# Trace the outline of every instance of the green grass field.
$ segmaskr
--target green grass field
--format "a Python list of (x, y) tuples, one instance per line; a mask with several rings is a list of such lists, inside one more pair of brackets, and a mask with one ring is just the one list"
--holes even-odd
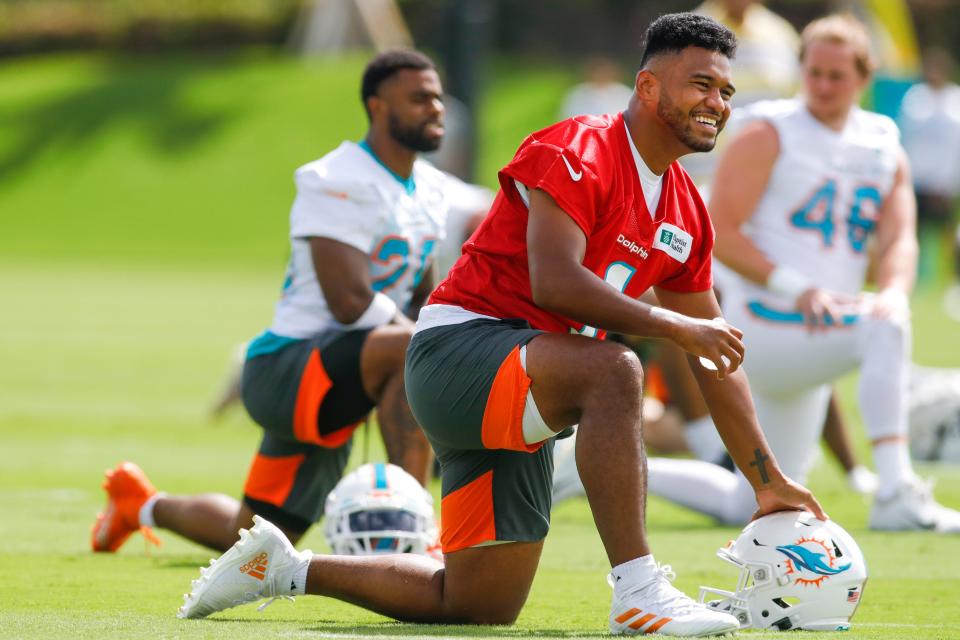
[[(0, 541), (0, 638), (525, 637), (604, 637), (609, 598), (605, 559), (584, 500), (560, 504), (528, 604), (514, 628), (479, 628), (400, 625), (333, 600), (313, 598), (277, 602), (260, 614), (252, 607), (231, 610), (206, 621), (178, 621), (173, 614), (209, 552), (161, 532), (165, 546), (148, 552), (138, 536), (114, 556), (89, 553), (89, 528), (102, 505), (101, 472), (122, 459), (137, 460), (161, 489), (170, 492), (221, 491), (237, 495), (258, 439), (258, 430), (239, 412), (214, 425), (204, 418), (232, 348), (268, 323), (286, 259), (285, 230), (294, 167), (364, 129), (354, 95), (361, 59), (307, 64), (260, 52), (218, 58), (110, 60), (93, 56), (17, 60), (0, 65)], [(833, 464), (821, 463), (810, 483), (831, 514), (855, 536), (867, 556), (871, 577), (852, 632), (822, 638), (916, 639), (960, 637), (960, 539), (918, 534), (877, 534), (865, 530), (868, 505), (847, 492)], [(508, 81), (494, 83), (484, 118), (483, 181), (492, 185), (492, 170), (509, 157), (521, 136), (552, 118), (567, 75), (522, 68)], [(737, 532), (715, 526), (707, 519), (651, 498), (648, 527), (657, 557), (677, 570), (679, 587), (693, 593), (702, 584), (732, 588), (734, 572), (712, 554)], [(941, 315), (936, 286), (914, 300), (916, 359), (925, 365), (960, 366), (958, 326)], [(960, 468), (924, 466), (923, 473), (936, 477), (942, 502), (960, 508)], [(323, 550), (322, 535), (312, 531), (303, 545)], [(851, 406), (853, 380), (846, 380), (842, 392)], [(363, 458), (363, 445), (355, 447), (355, 465)], [(383, 456), (374, 438), (369, 455)]]

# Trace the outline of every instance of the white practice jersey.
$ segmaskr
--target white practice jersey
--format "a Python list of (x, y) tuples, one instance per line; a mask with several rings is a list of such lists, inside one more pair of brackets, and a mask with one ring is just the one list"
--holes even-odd
[(445, 175), (425, 161), (417, 160), (410, 181), (403, 181), (384, 166), (368, 151), (358, 144), (347, 141), (320, 159), (300, 167), (296, 172), (297, 193), (290, 215), (291, 258), (270, 332), (278, 336), (307, 339), (326, 329), (343, 327), (331, 314), (317, 280), (308, 237), (329, 238), (354, 247), (368, 255), (374, 290), (391, 297), (402, 310), (409, 302), (413, 291), (430, 267), (439, 243), (443, 240), (448, 205), (444, 193)]
[[(849, 294), (859, 293), (863, 289), (868, 261), (867, 248), (882, 204), (892, 188), (897, 167), (900, 146), (897, 125), (886, 116), (854, 108), (842, 132), (834, 131), (814, 118), (800, 99), (757, 102), (741, 110), (736, 125), (763, 118), (774, 126), (779, 138), (779, 153), (764, 194), (743, 230), (772, 263), (798, 270), (821, 287)], [(759, 284), (743, 281), (746, 296), (783, 307), (785, 301)]]

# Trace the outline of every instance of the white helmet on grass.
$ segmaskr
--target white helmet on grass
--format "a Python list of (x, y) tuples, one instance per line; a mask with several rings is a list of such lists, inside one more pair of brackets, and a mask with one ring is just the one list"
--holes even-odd
[(846, 630), (859, 604), (867, 576), (867, 568), (861, 551), (851, 536), (834, 521), (819, 521), (809, 512), (792, 511), (770, 514), (748, 524), (737, 539), (718, 551), (716, 555), (741, 570), (735, 591), (701, 587), (700, 602), (710, 594), (720, 595), (722, 599), (706, 602), (709, 606), (728, 612), (738, 618), (742, 628), (825, 631)]
[(341, 479), (326, 499), (324, 534), (333, 553), (344, 555), (369, 555), (389, 553), (414, 553), (426, 555), (436, 543), (437, 535), (432, 496), (409, 474), (400, 467), (385, 463), (364, 464)]

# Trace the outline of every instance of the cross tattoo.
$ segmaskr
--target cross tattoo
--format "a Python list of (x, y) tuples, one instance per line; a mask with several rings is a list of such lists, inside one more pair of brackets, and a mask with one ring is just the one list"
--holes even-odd
[(767, 484), (769, 481), (769, 477), (765, 465), (765, 461), (769, 460), (769, 456), (762, 454), (761, 449), (755, 449), (755, 459), (748, 464), (751, 466), (756, 466), (758, 469), (762, 483)]

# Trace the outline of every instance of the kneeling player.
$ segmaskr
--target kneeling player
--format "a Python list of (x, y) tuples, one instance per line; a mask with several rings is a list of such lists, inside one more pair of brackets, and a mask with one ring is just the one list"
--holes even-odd
[[(552, 436), (579, 422), (577, 460), (593, 514), (612, 569), (609, 578), (614, 590), (608, 625), (613, 633), (700, 636), (727, 633), (740, 627), (736, 618), (698, 604), (670, 585), (671, 571), (655, 562), (645, 535), (645, 461), (641, 433), (641, 367), (635, 355), (623, 346), (595, 339), (605, 330), (669, 338), (693, 355), (713, 360), (719, 372), (699, 371), (698, 381), (730, 453), (754, 486), (760, 513), (806, 507), (826, 518), (813, 496), (780, 473), (753, 413), (746, 377), (738, 370), (743, 354), (740, 332), (723, 321), (711, 289), (710, 254), (714, 238), (707, 213), (693, 183), (675, 160), (686, 152), (710, 150), (730, 111), (732, 33), (706, 17), (674, 13), (660, 18), (650, 26), (633, 96), (624, 114), (570, 119), (529, 136), (500, 176), (500, 191), (489, 215), (464, 248), (464, 254), (422, 310), (407, 357), (406, 377), (412, 409), (437, 450), (442, 470), (441, 534), (445, 563), (409, 555), (350, 557), (297, 554), (266, 520), (260, 522), (196, 581), (179, 615), (196, 618), (259, 597), (308, 593), (339, 598), (400, 620), (443, 623), (512, 623), (527, 599), (549, 524)], [(236, 571), (264, 552), (276, 560), (260, 583)], [(653, 308), (635, 299), (653, 285), (666, 309)]]
[(349, 456), (352, 431), (375, 406), (389, 458), (425, 483), (432, 456), (430, 446), (411, 414), (405, 396), (403, 376), (404, 355), (414, 326), (399, 310), (424, 298), (431, 288), (430, 267), (438, 240), (442, 239), (446, 206), (443, 174), (416, 158), (416, 153), (437, 148), (443, 133), (441, 86), (431, 60), (416, 52), (388, 52), (375, 58), (364, 72), (362, 94), (371, 125), (362, 143), (344, 142), (334, 151), (296, 171), (297, 195), (290, 217), (291, 259), (272, 327), (250, 343), (243, 373), (242, 392), (245, 407), (265, 432), (245, 485), (243, 503), (225, 495), (169, 496), (157, 493), (137, 466), (126, 462), (107, 475), (108, 506), (94, 525), (92, 545), (96, 551), (114, 551), (138, 528), (156, 526), (169, 529), (194, 541), (223, 551), (236, 541), (239, 527), (251, 526), (254, 513), (270, 518), (295, 542), (321, 516), (326, 495), (339, 480)]

